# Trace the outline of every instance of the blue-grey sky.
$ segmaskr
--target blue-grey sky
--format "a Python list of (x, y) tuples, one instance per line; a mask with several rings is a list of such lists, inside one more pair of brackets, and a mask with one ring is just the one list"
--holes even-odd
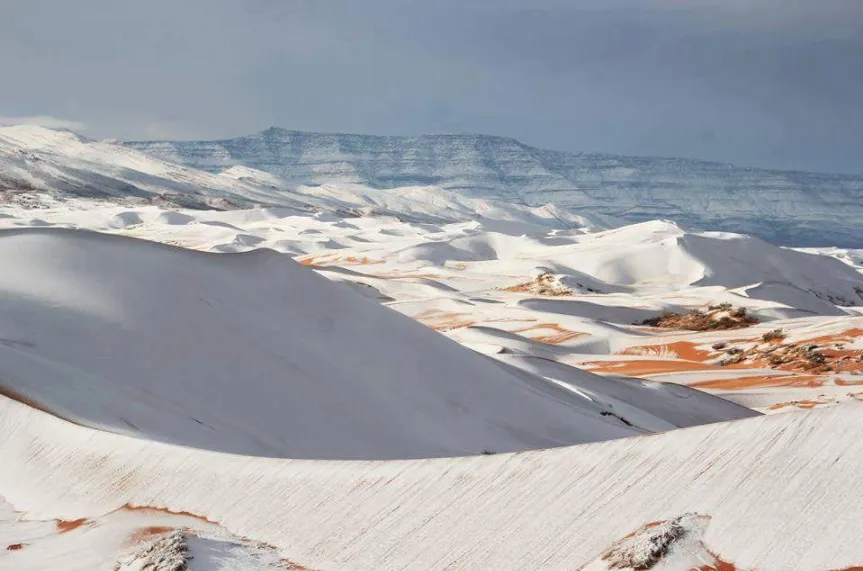
[(0, 3), (0, 123), (18, 118), (70, 127), (96, 137), (137, 138), (213, 138), (247, 134), (274, 125), (303, 130), (404, 135), (447, 132), (476, 132), (512, 136), (532, 145), (557, 149), (705, 158), (741, 164), (863, 174), (863, 0), (86, 0), (8, 0)]

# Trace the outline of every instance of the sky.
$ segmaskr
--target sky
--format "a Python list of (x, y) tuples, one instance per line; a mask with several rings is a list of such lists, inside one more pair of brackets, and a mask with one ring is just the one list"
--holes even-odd
[(642, 155), (690, 157), (777, 168), (863, 174), (863, 0), (277, 0), (87, 0), (0, 0), (0, 123), (30, 122), (68, 128), (96, 138), (151, 139), (202, 139), (238, 136), (275, 126), (301, 130), (397, 135), (473, 132), (509, 136), (542, 148)]

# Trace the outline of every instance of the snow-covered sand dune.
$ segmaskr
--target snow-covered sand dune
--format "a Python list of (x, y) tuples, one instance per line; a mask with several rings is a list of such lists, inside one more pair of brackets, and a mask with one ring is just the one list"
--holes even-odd
[[(863, 417), (853, 405), (770, 416), (568, 448), (466, 458), (385, 462), (340, 462), (250, 458), (172, 446), (76, 426), (0, 396), (0, 489), (9, 502), (32, 519), (86, 520), (77, 549), (93, 549), (91, 535), (113, 524), (103, 516), (141, 505), (207, 519), (234, 534), (278, 547), (283, 557), (315, 569), (363, 570), (368, 569), (578, 569), (598, 559), (621, 538), (650, 522), (671, 521), (685, 514), (699, 514), (694, 523), (681, 520), (684, 532), (663, 566), (664, 551), (654, 570), (745, 569), (824, 571), (850, 568), (863, 562), (859, 538), (863, 501), (858, 488), (863, 461)], [(40, 549), (39, 538), (0, 561), (9, 568)], [(75, 548), (66, 544), (67, 569), (75, 569)], [(719, 568), (712, 555), (730, 563)]]
[[(614, 382), (584, 372), (563, 385), (483, 357), (415, 322), (311, 271), (283, 255), (267, 250), (225, 255), (203, 253), (127, 238), (58, 228), (0, 231), (0, 267), (16, 269), (0, 275), (0, 386), (63, 417), (89, 426), (174, 443), (245, 454), (302, 458), (377, 459), (431, 457), (511, 451), (593, 441), (753, 415), (750, 410), (681, 386), (664, 391), (634, 384), (617, 389)], [(686, 399), (685, 414), (664, 404)], [(592, 398), (577, 391), (580, 380), (591, 385)]]
[[(814, 406), (858, 398), (863, 352), (863, 318), (857, 305), (863, 282), (859, 267), (826, 256), (788, 250), (743, 235), (688, 232), (673, 223), (658, 221), (598, 232), (552, 229), (538, 225), (498, 226), (489, 219), (447, 224), (405, 221), (386, 216), (344, 217), (328, 211), (309, 216), (291, 209), (263, 208), (229, 211), (179, 210), (78, 200), (52, 200), (37, 194), (44, 207), (0, 206), (0, 228), (71, 227), (132, 236), (209, 252), (243, 252), (266, 247), (295, 257), (331, 280), (341, 282), (366, 297), (409, 316), (490, 357), (558, 382), (574, 384), (582, 394), (590, 394), (603, 412), (618, 414), (624, 405), (605, 388), (600, 394), (592, 392), (580, 367), (591, 368), (602, 374), (641, 376), (656, 381), (690, 384), (763, 411), (792, 406)], [(667, 311), (682, 312), (725, 304), (745, 308), (762, 323), (744, 330), (688, 331), (660, 330), (632, 325)], [(770, 364), (767, 352), (793, 345), (827, 350), (831, 370)], [(760, 337), (778, 327), (789, 337), (783, 345), (760, 345)], [(625, 417), (634, 424), (655, 430), (669, 419), (653, 411), (654, 419)], [(757, 352), (761, 356), (723, 368), (732, 351)], [(642, 395), (636, 409), (644, 412), (649, 398)], [(684, 424), (699, 423), (700, 414)]]
[[(251, 571), (282, 569), (554, 569), (688, 571), (778, 570), (857, 571), (863, 559), (858, 537), (863, 505), (855, 487), (862, 469), (863, 275), (854, 251), (793, 251), (741, 234), (691, 232), (665, 220), (600, 231), (601, 224), (559, 208), (508, 204), (425, 187), (379, 190), (351, 184), (285, 189), (280, 177), (238, 165), (216, 175), (165, 162), (123, 147), (38, 128), (0, 130), (0, 569)], [(277, 205), (230, 211), (236, 203)]]

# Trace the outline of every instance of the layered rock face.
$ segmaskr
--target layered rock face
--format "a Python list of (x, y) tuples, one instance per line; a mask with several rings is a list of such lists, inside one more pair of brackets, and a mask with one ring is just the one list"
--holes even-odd
[(684, 159), (632, 157), (605, 154), (560, 152), (534, 148), (510, 138), (476, 135), (429, 135), (417, 137), (387, 137), (360, 135), (308, 133), (272, 128), (253, 135), (218, 141), (159, 141), (127, 142), (123, 144), (163, 158), (216, 173), (238, 164), (276, 174), (289, 186), (350, 183), (380, 188), (431, 185), (476, 196), (497, 197), (533, 205), (551, 203), (578, 209), (583, 213), (615, 216), (632, 223), (664, 217), (694, 228), (750, 233), (780, 244), (800, 246), (811, 245), (863, 246), (863, 235), (856, 223), (863, 215), (863, 177), (735, 167), (727, 164)]

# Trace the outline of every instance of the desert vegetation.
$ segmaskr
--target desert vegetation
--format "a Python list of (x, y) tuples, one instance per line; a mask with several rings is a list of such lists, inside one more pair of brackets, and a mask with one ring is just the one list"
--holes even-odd
[(722, 366), (742, 364), (794, 371), (819, 373), (838, 372), (847, 372), (856, 373), (863, 368), (863, 351), (845, 349), (841, 343), (814, 343), (810, 342), (792, 343), (784, 343), (786, 335), (779, 329), (766, 332), (760, 339), (765, 343), (746, 348), (718, 344), (713, 347), (724, 354), (719, 362)]
[(697, 331), (706, 331), (740, 329), (759, 323), (756, 317), (749, 315), (746, 307), (733, 308), (730, 304), (710, 305), (707, 310), (693, 309), (686, 313), (680, 313), (667, 311), (656, 317), (649, 318), (636, 324), (664, 328)]
[(765, 342), (777, 341), (781, 341), (785, 339), (786, 335), (781, 328), (779, 328), (767, 332), (762, 335), (761, 339)]
[(553, 296), (565, 296), (572, 295), (573, 290), (563, 285), (554, 274), (548, 273), (543, 273), (531, 280), (514, 285), (502, 289), (506, 291), (521, 293), (528, 293), (536, 295)]

